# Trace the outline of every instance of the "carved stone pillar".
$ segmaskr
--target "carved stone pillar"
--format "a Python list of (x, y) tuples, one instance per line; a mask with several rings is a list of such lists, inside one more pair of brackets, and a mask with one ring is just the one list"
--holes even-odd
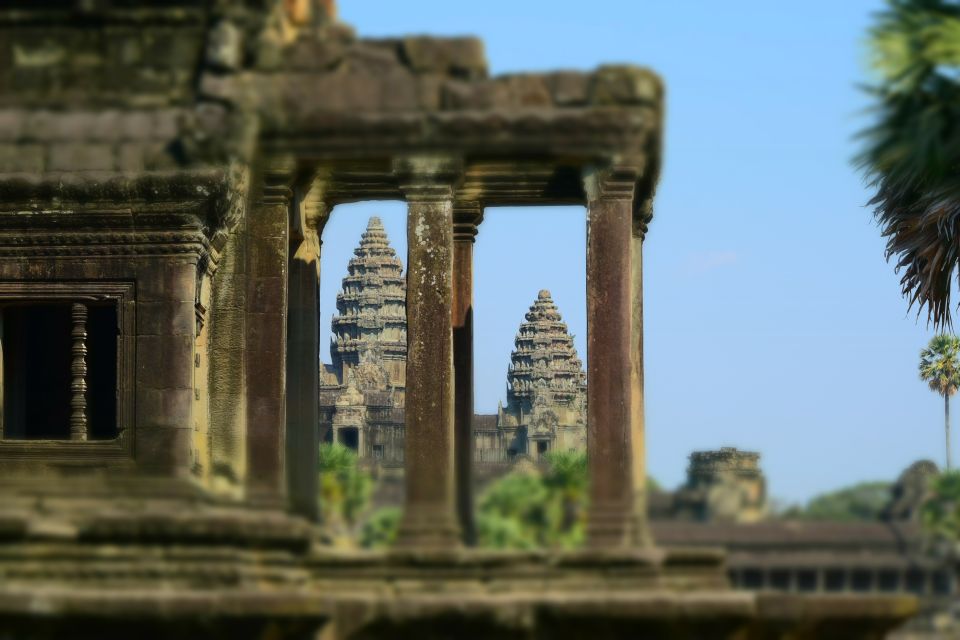
[(585, 180), (588, 204), (587, 299), (588, 344), (588, 448), (590, 479), (590, 508), (588, 522), (588, 544), (593, 548), (624, 549), (649, 543), (643, 503), (644, 486), (643, 469), (642, 328), (642, 301), (640, 251), (642, 239), (634, 233), (634, 194), (638, 171), (630, 166), (591, 171)]
[(483, 212), (481, 205), (475, 202), (456, 202), (453, 209), (453, 305), (452, 314), (455, 397), (454, 420), (454, 449), (457, 511), (464, 541), (468, 545), (476, 544), (473, 492), (474, 439), (473, 426), (474, 402), (473, 359), (473, 247), (479, 224), (482, 220)]
[(452, 304), (453, 244), (452, 195), (458, 167), (444, 158), (412, 158), (396, 162), (396, 171), (408, 203), (407, 332), (405, 459), (405, 506), (396, 545), (401, 548), (438, 549), (457, 547), (461, 541), (456, 516), (454, 485), (453, 361), (451, 316)]
[(247, 497), (250, 504), (275, 508), (283, 507), (286, 499), (286, 479), (284, 469), (286, 414), (285, 410), (287, 274), (288, 262), (288, 222), (292, 193), (292, 167), (282, 164), (274, 164), (265, 170), (260, 198), (253, 206), (247, 220), (246, 354), (247, 436)]
[(311, 519), (318, 519), (318, 482), (319, 464), (318, 455), (320, 442), (318, 406), (320, 342), (319, 336), (320, 236), (328, 215), (328, 208), (323, 199), (323, 184), (315, 184), (307, 190), (297, 192), (290, 213), (288, 314), (287, 320), (286, 451), (287, 475), (291, 507), (295, 512)]

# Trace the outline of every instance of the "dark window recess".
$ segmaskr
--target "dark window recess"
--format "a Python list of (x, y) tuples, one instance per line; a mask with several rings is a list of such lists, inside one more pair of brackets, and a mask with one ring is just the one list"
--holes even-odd
[(373, 457), (376, 459), (384, 459), (384, 445), (380, 444), (375, 444), (377, 445), (373, 445)]
[[(3, 308), (3, 438), (10, 440), (70, 440), (72, 339), (71, 303), (52, 303), (48, 304), (12, 305)], [(117, 438), (117, 314), (115, 305), (90, 306), (87, 327), (87, 394), (88, 440)]]
[(547, 453), (549, 449), (549, 443), (546, 441), (537, 441), (537, 449), (538, 459), (543, 459)]
[(817, 590), (817, 572), (810, 570), (799, 570), (796, 576), (797, 582), (797, 590), (801, 592), (813, 592)]
[(900, 590), (900, 576), (897, 571), (887, 570), (883, 570), (879, 572), (878, 581), (879, 590), (885, 592), (895, 592)]
[(923, 595), (926, 590), (926, 575), (922, 570), (912, 569), (906, 573), (906, 590), (911, 593), (917, 595)]
[(747, 569), (742, 572), (742, 578), (741, 587), (745, 589), (757, 590), (763, 588), (764, 584), (763, 575), (762, 571), (753, 569)]
[(867, 570), (854, 570), (851, 575), (851, 587), (853, 591), (864, 592), (872, 591), (873, 587), (873, 574)]
[(349, 428), (341, 428), (338, 433), (339, 437), (339, 443), (355, 451), (357, 451), (359, 447), (359, 428), (351, 427)]
[(772, 589), (786, 591), (790, 589), (790, 571), (786, 570), (773, 570), (770, 574), (770, 586)]
[(824, 589), (829, 592), (836, 592), (843, 591), (847, 588), (846, 572), (838, 569), (832, 569), (826, 571), (824, 575)]
[(934, 594), (939, 595), (946, 595), (952, 593), (952, 581), (949, 574), (943, 571), (938, 571), (932, 574), (932, 589)]

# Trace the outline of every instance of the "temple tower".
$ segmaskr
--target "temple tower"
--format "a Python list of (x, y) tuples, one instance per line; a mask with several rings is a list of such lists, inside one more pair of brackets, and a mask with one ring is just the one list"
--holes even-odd
[(366, 383), (365, 376), (380, 375), (367, 365), (375, 365), (387, 375), (385, 382), (390, 386), (404, 386), (404, 364), (406, 356), (406, 325), (405, 310), (406, 288), (401, 261), (390, 244), (380, 218), (374, 216), (369, 219), (368, 225), (348, 265), (348, 275), (342, 280), (342, 289), (336, 300), (338, 314), (332, 319), (331, 359), (340, 384), (347, 384), (351, 375), (357, 376), (361, 386)]
[(499, 409), (498, 426), (503, 434), (508, 456), (527, 454), (537, 460), (550, 450), (583, 450), (586, 445), (585, 409), (586, 403), (586, 377), (569, 332), (548, 290), (541, 290), (518, 330), (508, 370), (507, 407)]
[(323, 365), (320, 387), (321, 425), (323, 432), (332, 429), (332, 439), (354, 448), (362, 458), (402, 462), (402, 439), (406, 352), (406, 323), (405, 310), (406, 288), (402, 263), (390, 244), (380, 218), (371, 217), (351, 260), (336, 302), (338, 314), (332, 318), (331, 365)]

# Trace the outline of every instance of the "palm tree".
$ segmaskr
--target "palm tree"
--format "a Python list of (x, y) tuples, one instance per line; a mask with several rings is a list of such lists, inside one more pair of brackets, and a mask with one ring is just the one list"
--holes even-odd
[(870, 202), (882, 233), (887, 238), (886, 255), (895, 260), (897, 273), (901, 273), (901, 288), (910, 305), (926, 310), (935, 327), (950, 325), (950, 288), (960, 260), (960, 105), (960, 3), (955, 0), (887, 0), (887, 9), (879, 14), (869, 36), (871, 63), (879, 81), (868, 89), (874, 98), (875, 124), (861, 134), (866, 142), (858, 160), (876, 192)]
[(919, 370), (920, 376), (923, 381), (927, 382), (931, 390), (943, 396), (944, 400), (944, 412), (946, 448), (946, 468), (949, 472), (951, 465), (951, 456), (949, 410), (949, 399), (957, 390), (960, 385), (960, 337), (944, 334), (933, 337), (927, 348), (921, 351)]

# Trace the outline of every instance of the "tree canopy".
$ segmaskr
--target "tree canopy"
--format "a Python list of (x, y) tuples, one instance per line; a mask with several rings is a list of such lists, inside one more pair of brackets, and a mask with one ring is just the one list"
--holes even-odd
[(954, 275), (960, 259), (960, 171), (960, 3), (955, 0), (888, 0), (886, 10), (878, 14), (869, 38), (871, 61), (876, 80), (868, 89), (873, 97), (874, 125), (863, 132), (864, 147), (858, 159), (876, 193), (871, 201), (883, 235), (887, 238), (886, 254), (901, 275), (901, 288), (910, 305), (926, 311), (935, 325), (949, 325), (951, 320), (950, 296)]
[(887, 482), (864, 482), (848, 487), (817, 495), (810, 500), (805, 507), (796, 507), (788, 510), (781, 515), (785, 518), (822, 521), (873, 521), (878, 520), (883, 509), (889, 500), (891, 484)]

